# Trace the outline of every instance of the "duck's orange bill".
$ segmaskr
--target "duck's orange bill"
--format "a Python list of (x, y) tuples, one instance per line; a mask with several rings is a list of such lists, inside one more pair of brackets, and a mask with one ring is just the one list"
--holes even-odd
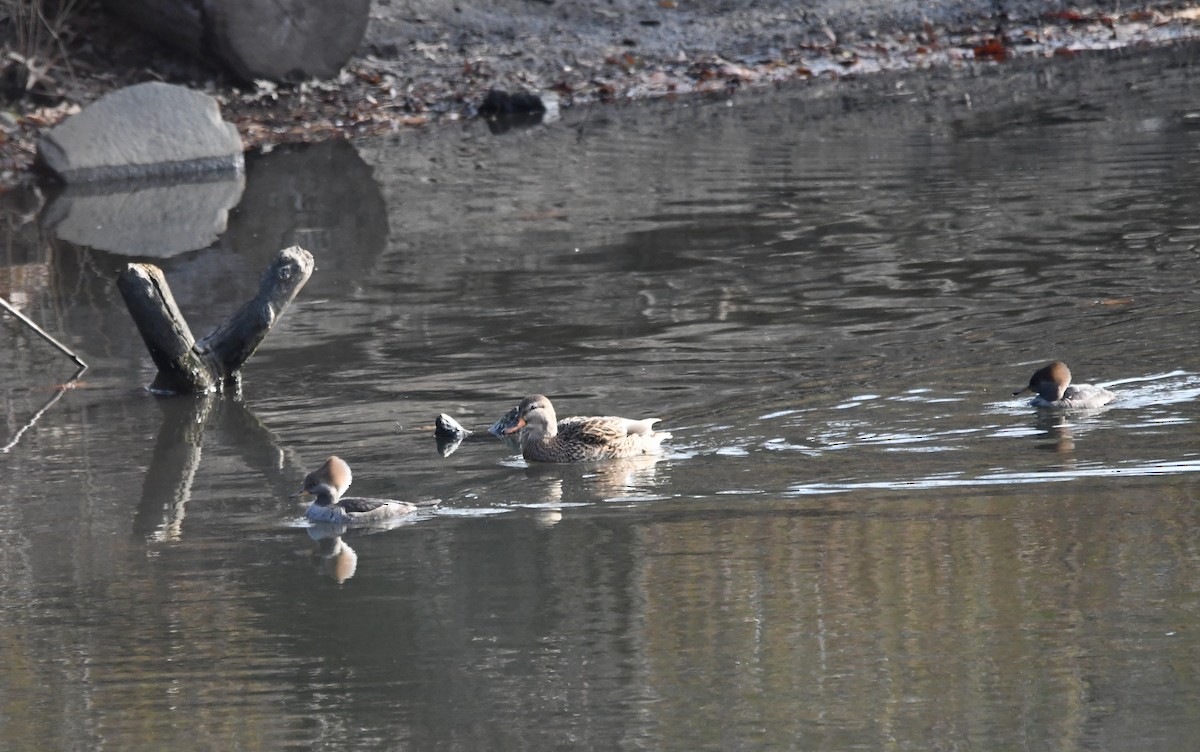
[(516, 424), (509, 428), (504, 430), (504, 435), (509, 435), (518, 431), (526, 425), (526, 422), (524, 418), (519, 418)]

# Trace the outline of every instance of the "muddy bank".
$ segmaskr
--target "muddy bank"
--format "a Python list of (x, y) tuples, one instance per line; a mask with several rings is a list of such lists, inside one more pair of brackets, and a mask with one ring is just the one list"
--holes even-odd
[(1168, 2), (1130, 6), (1102, 1), (1081, 12), (1058, 2), (921, 2), (870, 0), (856, 2), (767, 0), (749, 3), (715, 0), (612, 1), (598, 5), (557, 0), (499, 0), (490, 3), (435, 0), (376, 0), (362, 47), (337, 79), (282, 88), (263, 81), (251, 87), (130, 30), (92, 4), (85, 4), (64, 21), (60, 44), (41, 51), (44, 58), (58, 61), (43, 72), (37, 60), (8, 58), (4, 72), (9, 103), (0, 119), (0, 184), (9, 185), (28, 178), (38, 132), (115, 88), (154, 79), (178, 83), (213, 94), (250, 147), (375, 134), (472, 116), (489, 89), (541, 92), (568, 107), (578, 104), (715, 92), (725, 94), (786, 81), (836, 82), (885, 71), (1005, 65), (1018, 58), (1070, 57), (1088, 50), (1168, 42), (1200, 36), (1195, 4)]

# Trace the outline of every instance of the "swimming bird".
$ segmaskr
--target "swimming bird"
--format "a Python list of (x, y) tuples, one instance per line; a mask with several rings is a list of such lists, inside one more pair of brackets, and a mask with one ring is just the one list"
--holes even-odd
[(659, 453), (661, 441), (671, 437), (671, 433), (653, 430), (653, 425), (660, 419), (650, 418), (636, 420), (611, 416), (585, 417), (572, 417), (557, 421), (554, 408), (546, 395), (534, 394), (524, 398), (518, 407), (516, 423), (505, 430), (505, 435), (518, 432), (523, 457), (530, 461), (558, 463), (609, 459)]
[(1030, 390), (1036, 395), (1030, 402), (1031, 406), (1067, 409), (1086, 409), (1101, 407), (1116, 399), (1116, 394), (1102, 387), (1089, 384), (1071, 385), (1071, 373), (1064, 361), (1055, 361), (1036, 371), (1025, 388), (1014, 392), (1014, 397)]
[(292, 497), (310, 494), (316, 497), (306, 510), (306, 518), (313, 522), (353, 525), (376, 523), (408, 516), (422, 508), (434, 505), (438, 502), (417, 504), (389, 499), (342, 496), (352, 483), (352, 475), (349, 465), (337, 456), (330, 456), (321, 467), (307, 475), (301, 488)]

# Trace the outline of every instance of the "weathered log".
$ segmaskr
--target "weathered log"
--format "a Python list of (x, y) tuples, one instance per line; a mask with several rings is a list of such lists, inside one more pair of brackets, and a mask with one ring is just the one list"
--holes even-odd
[(235, 312), (229, 319), (198, 343), (198, 349), (208, 355), (223, 377), (234, 375), (253, 354), (268, 332), (309, 278), (314, 268), (314, 261), (311, 254), (298, 246), (293, 246), (280, 252), (261, 280), (258, 294)]
[(159, 371), (152, 389), (164, 392), (200, 392), (221, 390), (227, 385), (237, 385), (241, 367), (250, 357), (311, 275), (315, 264), (312, 255), (297, 245), (280, 251), (261, 279), (258, 294), (242, 306), (226, 321), (199, 342), (194, 339), (161, 270), (151, 264), (129, 264), (118, 277), (118, 287)]
[(213, 389), (216, 381), (211, 368), (195, 346), (195, 341), (185, 320), (177, 305), (161, 270), (152, 264), (129, 264), (118, 278), (118, 287), (130, 313), (159, 372), (155, 387), (165, 391), (202, 392)]
[(219, 64), (247, 83), (261, 78), (280, 83), (295, 83), (313, 78), (332, 78), (357, 50), (368, 23), (369, 0), (160, 0), (104, 0), (108, 10), (157, 37), (193, 55)]

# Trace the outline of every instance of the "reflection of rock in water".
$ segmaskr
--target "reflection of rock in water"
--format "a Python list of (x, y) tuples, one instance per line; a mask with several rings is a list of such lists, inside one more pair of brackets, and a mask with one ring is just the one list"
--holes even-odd
[(36, 292), (45, 289), (51, 276), (46, 244), (43, 240), (40, 225), (36, 220), (44, 201), (43, 193), (36, 187), (18, 187), (0, 194), (0, 246), (5, 250), (0, 256), (0, 295), (19, 308), (27, 306), (32, 300)]
[(240, 252), (269, 255), (286, 246), (299, 245), (313, 252), (322, 273), (314, 277), (307, 287), (336, 286), (339, 277), (360, 277), (373, 268), (386, 243), (389, 230), (386, 204), (370, 168), (350, 143), (341, 140), (316, 144), (278, 147), (265, 154), (248, 155), (246, 166), (246, 188), (242, 200), (231, 215), (226, 244)]
[(43, 134), (38, 147), (38, 160), (68, 186), (51, 199), (40, 219), (62, 240), (82, 246), (133, 256), (164, 258), (210, 246), (225, 230), (229, 210), (238, 203), (243, 187), (243, 144), (234, 125), (221, 120), (217, 101), (199, 92), (158, 82), (146, 82), (111, 92)]
[(256, 292), (260, 270), (282, 249), (297, 244), (313, 254), (319, 271), (306, 283), (305, 296), (311, 297), (325, 285), (335, 286), (338, 281), (330, 272), (341, 271), (355, 277), (363, 276), (373, 267), (383, 249), (388, 232), (386, 206), (371, 171), (350, 143), (331, 142), (309, 146), (281, 147), (265, 155), (250, 156), (246, 162), (246, 186), (238, 205), (230, 212), (228, 229), (216, 245), (199, 253), (178, 257), (160, 265), (171, 283), (177, 302), (188, 314), (193, 330), (206, 330), (229, 314), (229, 309)]
[(513, 94), (499, 90), (490, 90), (478, 108), (479, 115), (485, 120), (491, 133), (500, 135), (515, 129), (527, 128), (545, 122), (553, 122), (558, 117), (558, 103), (556, 95), (550, 92), (541, 95), (525, 92), (520, 92)]
[(318, 543), (312, 555), (319, 570), (341, 584), (353, 576), (356, 571), (358, 557), (356, 553), (342, 538), (347, 529), (344, 525), (316, 524), (307, 529), (309, 536)]
[(83, 185), (69, 187), (52, 197), (42, 217), (42, 222), (61, 240), (78, 245), (128, 256), (162, 258), (210, 247), (226, 229), (229, 212), (240, 200), (244, 186), (244, 176), (239, 172), (197, 174), (186, 180), (160, 180), (101, 186)]
[[(378, 260), (388, 236), (387, 208), (370, 169), (348, 142), (331, 142), (306, 148), (288, 147), (248, 159), (241, 201), (229, 214), (227, 230), (213, 245), (156, 262), (169, 280), (176, 299), (194, 332), (205, 332), (228, 317), (237, 306), (257, 292), (261, 271), (281, 249), (297, 243), (313, 253), (320, 271), (307, 283), (305, 295), (320, 295), (322, 285), (336, 286), (340, 280), (330, 271), (341, 271), (350, 276), (364, 276)], [(58, 301), (79, 316), (72, 330), (75, 337), (89, 340), (104, 355), (142, 348), (135, 338), (113, 338), (110, 332), (128, 327), (128, 313), (112, 285), (112, 272), (126, 260), (64, 242), (56, 248), (50, 275)]]

